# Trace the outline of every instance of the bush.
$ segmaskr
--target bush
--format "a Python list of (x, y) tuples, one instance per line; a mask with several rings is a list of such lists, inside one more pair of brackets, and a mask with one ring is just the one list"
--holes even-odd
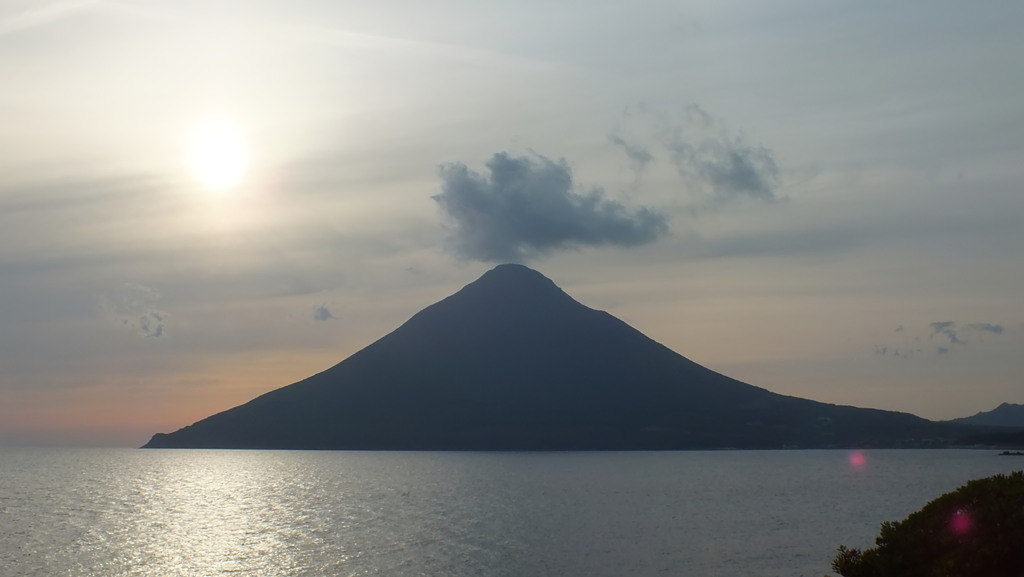
[(932, 501), (901, 522), (883, 522), (875, 547), (864, 550), (840, 547), (832, 563), (832, 570), (845, 577), (1024, 577), (1024, 472), (1020, 471), (1007, 475), (999, 475), (973, 481)]

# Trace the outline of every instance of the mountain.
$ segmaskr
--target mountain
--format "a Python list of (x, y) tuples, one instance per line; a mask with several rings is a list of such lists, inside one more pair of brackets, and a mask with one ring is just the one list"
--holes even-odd
[(980, 412), (972, 416), (955, 419), (952, 422), (964, 424), (997, 427), (1015, 427), (1024, 428), (1024, 404), (1003, 403), (991, 411), (984, 412)]
[(827, 404), (773, 393), (711, 371), (656, 342), (611, 315), (580, 304), (539, 273), (522, 265), (499, 265), (453, 295), (420, 311), (396, 330), (325, 371), (169, 434), (155, 434), (145, 448), (218, 448), (454, 450), (622, 450), (645, 449), (914, 446), (944, 443), (963, 432), (958, 425), (936, 423), (908, 414)]

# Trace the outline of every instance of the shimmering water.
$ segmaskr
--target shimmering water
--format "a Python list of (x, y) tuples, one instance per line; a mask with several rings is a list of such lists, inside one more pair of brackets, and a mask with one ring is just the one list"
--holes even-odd
[(824, 575), (837, 544), (870, 545), (881, 521), (902, 518), (931, 499), (972, 479), (1021, 468), (1024, 461), (984, 451), (870, 451), (858, 467), (845, 451), (605, 453), (398, 453), (219, 451), (56, 450), (0, 450), (0, 576), (210, 576), (214, 575), (311, 576), (615, 576)]

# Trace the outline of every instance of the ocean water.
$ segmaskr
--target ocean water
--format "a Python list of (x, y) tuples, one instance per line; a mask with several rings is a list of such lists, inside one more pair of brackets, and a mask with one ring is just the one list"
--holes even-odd
[(994, 451), (866, 451), (860, 464), (849, 451), (761, 451), (594, 453), (455, 453), (0, 449), (0, 574), (4, 577), (107, 576), (523, 576), (825, 576), (837, 545), (870, 546), (882, 521), (901, 519), (935, 497), (972, 479), (1022, 468), (1022, 459), (996, 456)]

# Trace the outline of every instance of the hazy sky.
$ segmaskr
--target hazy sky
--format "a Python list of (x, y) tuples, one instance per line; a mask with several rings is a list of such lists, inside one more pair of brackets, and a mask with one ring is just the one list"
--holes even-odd
[[(421, 308), (454, 292), (498, 262), (521, 261), (539, 270), (584, 304), (608, 311), (697, 363), (776, 392), (829, 402), (907, 411), (931, 418), (953, 418), (1024, 398), (1024, 3), (939, 1), (603, 2), (46, 1), (0, 1), (0, 443), (141, 445), (155, 431), (167, 432), (325, 369), (392, 330)], [(214, 118), (227, 136), (206, 137)], [(212, 164), (214, 182), (195, 166)]]

